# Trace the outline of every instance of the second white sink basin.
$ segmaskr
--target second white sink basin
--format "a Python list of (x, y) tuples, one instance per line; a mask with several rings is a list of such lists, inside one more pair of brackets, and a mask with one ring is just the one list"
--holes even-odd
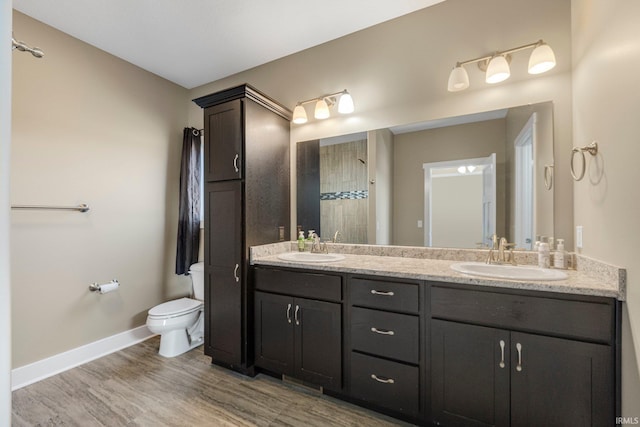
[(315, 253), (307, 252), (286, 252), (288, 253), (279, 254), (278, 258), (285, 261), (304, 262), (316, 263), (341, 261), (345, 259), (345, 256), (340, 254)]
[(569, 276), (561, 270), (547, 269), (527, 265), (517, 266), (509, 265), (489, 264), (478, 262), (462, 262), (452, 264), (451, 269), (458, 272), (470, 275), (485, 277), (498, 278), (512, 280), (525, 280), (548, 281), (564, 280)]

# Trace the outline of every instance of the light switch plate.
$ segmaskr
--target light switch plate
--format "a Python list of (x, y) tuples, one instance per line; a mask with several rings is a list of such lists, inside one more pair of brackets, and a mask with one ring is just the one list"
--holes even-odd
[(576, 226), (576, 248), (581, 249), (583, 248), (583, 226), (579, 225), (580, 226)]

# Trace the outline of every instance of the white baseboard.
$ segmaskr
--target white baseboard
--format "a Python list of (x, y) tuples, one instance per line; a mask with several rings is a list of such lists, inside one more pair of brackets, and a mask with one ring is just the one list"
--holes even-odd
[(146, 340), (155, 335), (144, 325), (103, 339), (94, 342), (21, 367), (12, 370), (11, 374), (12, 380), (12, 391), (16, 390), (62, 372), (130, 346)]

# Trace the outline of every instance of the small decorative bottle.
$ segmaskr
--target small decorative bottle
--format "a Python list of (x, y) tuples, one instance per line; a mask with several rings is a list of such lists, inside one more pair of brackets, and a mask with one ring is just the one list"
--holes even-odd
[(544, 240), (539, 244), (538, 251), (538, 266), (541, 268), (550, 268), (550, 255), (549, 244)]

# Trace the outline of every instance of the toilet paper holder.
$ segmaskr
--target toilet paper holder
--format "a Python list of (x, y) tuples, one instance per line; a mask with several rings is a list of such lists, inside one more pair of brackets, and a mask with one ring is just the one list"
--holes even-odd
[(110, 281), (110, 282), (102, 284), (97, 284), (99, 283), (95, 282), (89, 285), (89, 290), (92, 292), (98, 292), (102, 294), (103, 293), (110, 292), (117, 289), (120, 285), (117, 279), (114, 279)]

